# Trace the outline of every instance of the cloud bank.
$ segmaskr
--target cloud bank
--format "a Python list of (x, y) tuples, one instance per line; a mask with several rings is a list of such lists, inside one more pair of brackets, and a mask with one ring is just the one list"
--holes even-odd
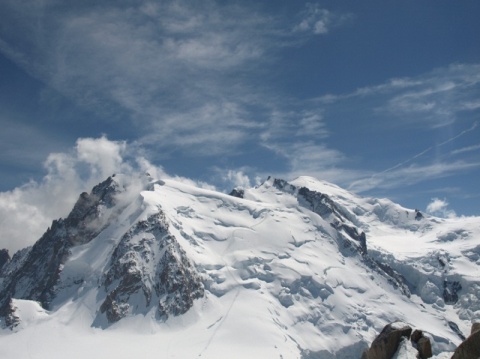
[[(11, 191), (0, 192), (0, 248), (7, 248), (11, 254), (20, 249), (33, 244), (46, 230), (50, 225), (52, 220), (68, 215), (81, 192), (89, 192), (93, 186), (115, 173), (123, 173), (132, 184), (147, 171), (153, 178), (172, 178), (161, 167), (153, 165), (143, 156), (141, 152), (121, 141), (112, 141), (103, 136), (99, 138), (82, 138), (77, 140), (75, 147), (68, 152), (50, 154), (44, 163), (46, 174), (40, 182), (32, 181)], [(172, 177), (177, 180), (194, 185), (210, 188), (206, 184), (179, 177)]]
[(447, 199), (432, 198), (432, 200), (428, 205), (426, 209), (426, 213), (445, 218), (451, 218), (456, 217), (456, 215), (455, 211), (447, 209), (449, 203), (445, 200)]

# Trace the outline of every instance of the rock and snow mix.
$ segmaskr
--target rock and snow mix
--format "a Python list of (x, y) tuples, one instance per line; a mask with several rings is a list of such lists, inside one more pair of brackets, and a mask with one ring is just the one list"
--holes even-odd
[[(82, 194), (68, 219), (56, 221), (35, 246), (17, 253), (10, 259), (0, 261), (0, 313), (3, 327), (0, 337), (0, 357), (61, 358), (108, 357), (181, 358), (359, 358), (387, 323), (400, 322), (422, 329), (431, 341), (434, 354), (453, 350), (470, 331), (471, 322), (480, 320), (480, 222), (477, 217), (442, 219), (404, 208), (385, 199), (362, 198), (331, 184), (304, 176), (290, 182), (271, 178), (256, 188), (235, 191), (230, 195), (194, 187), (171, 180), (159, 181), (144, 180), (143, 189), (138, 191), (119, 175), (101, 183), (89, 194)], [(413, 352), (412, 343), (404, 342), (395, 356), (407, 359)]]

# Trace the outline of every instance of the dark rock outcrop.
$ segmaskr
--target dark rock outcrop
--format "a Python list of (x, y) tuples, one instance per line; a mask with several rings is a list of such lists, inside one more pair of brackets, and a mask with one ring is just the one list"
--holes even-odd
[(309, 207), (314, 212), (320, 215), (324, 219), (328, 217), (333, 214), (343, 220), (343, 217), (332, 199), (327, 195), (319, 192), (313, 191), (305, 187), (301, 187), (298, 191), (300, 202), (302, 205), (302, 198), (306, 203), (305, 207)]
[(0, 308), (0, 317), (3, 318), (5, 327), (12, 329), (18, 325), (19, 323), (19, 319), (15, 313), (16, 308), (14, 306), (11, 298), (6, 298), (5, 302), (7, 303), (1, 307), (3, 308)]
[(244, 199), (243, 198), (245, 193), (243, 189), (239, 188), (234, 188), (229, 194), (229, 195), (235, 197)]
[(476, 359), (480, 358), (480, 331), (477, 325), (473, 324), (476, 326), (472, 326), (472, 334), (460, 344), (460, 345), (455, 351), (451, 359)]
[(411, 293), (404, 277), (387, 264), (376, 260), (369, 256), (367, 248), (367, 239), (365, 233), (356, 226), (354, 216), (337, 204), (327, 195), (304, 187), (298, 188), (284, 180), (280, 179), (273, 179), (273, 186), (282, 191), (296, 196), (298, 203), (302, 206), (311, 210), (319, 215), (324, 219), (330, 221), (330, 225), (337, 230), (338, 234), (337, 240), (340, 250), (346, 255), (354, 255), (358, 254), (362, 256), (365, 263), (372, 269), (384, 276), (393, 287), (400, 290), (405, 296), (410, 297)]
[(420, 359), (426, 359), (432, 357), (433, 353), (432, 352), (432, 348), (431, 343), (429, 338), (425, 336), (424, 335), (423, 331), (421, 330), (416, 329), (412, 334), (411, 336), (411, 340), (417, 349), (419, 353), (419, 355), (418, 353)]
[(419, 221), (423, 219), (424, 217), (422, 213), (417, 209), (415, 209), (415, 220)]
[(386, 325), (382, 331), (372, 343), (370, 348), (363, 353), (362, 359), (391, 359), (396, 352), (403, 337), (409, 339), (412, 332), (412, 328), (406, 324), (401, 322), (397, 322)]
[[(418, 358), (423, 359), (427, 359), (433, 356), (431, 343), (429, 338), (425, 336), (421, 330), (415, 330), (412, 334), (412, 329), (404, 323), (398, 322), (396, 323), (388, 324), (376, 338), (371, 345), (370, 348), (363, 352), (361, 359), (391, 359), (397, 352), (402, 341), (410, 338), (413, 345), (418, 351)], [(480, 359), (480, 323), (473, 323), (470, 336), (461, 343), (455, 351), (451, 359)], [(453, 322), (449, 322), (450, 327), (452, 327)]]
[[(100, 308), (100, 312), (105, 314), (109, 323), (116, 322), (134, 311), (147, 312), (151, 307), (156, 306), (158, 317), (166, 319), (170, 315), (178, 315), (183, 314), (191, 308), (194, 300), (204, 295), (204, 288), (199, 276), (175, 238), (168, 232), (168, 224), (163, 213), (159, 209), (159, 212), (151, 216), (147, 220), (138, 222), (122, 237), (112, 256), (110, 266), (104, 278), (104, 284), (107, 295)], [(136, 298), (134, 309), (131, 298)], [(138, 307), (139, 298), (142, 305)]]
[[(274, 187), (280, 190), (289, 193), (293, 193), (295, 190), (296, 192), (296, 187), (292, 185), (286, 181), (282, 179), (274, 179), (273, 184)], [(267, 181), (271, 179), (270, 175), (267, 180)]]
[(88, 243), (108, 224), (108, 218), (102, 217), (104, 209), (115, 206), (115, 197), (121, 190), (111, 176), (107, 180), (94, 187), (90, 194), (82, 193), (71, 212), (67, 218), (53, 221), (52, 225), (38, 241), (31, 248), (17, 252), (9, 263), (4, 265), (2, 272), (2, 285), (0, 289), (0, 315), (4, 315), (9, 312), (10, 298), (25, 299), (37, 301), (47, 310), (55, 294), (55, 285), (59, 278), (62, 266), (70, 254), (70, 248), (76, 245)]
[(422, 337), (424, 337), (423, 331), (418, 329), (415, 329), (412, 334), (411, 336), (411, 340), (413, 343), (417, 343)]
[(388, 283), (392, 285), (392, 287), (399, 290), (403, 294), (410, 299), (411, 292), (406, 282), (406, 279), (400, 273), (395, 270), (386, 262), (374, 259), (367, 254), (363, 256), (365, 264), (387, 279)]
[[(160, 210), (144, 220), (136, 222), (120, 239), (114, 250), (105, 273), (100, 282), (105, 290), (96, 323), (102, 325), (106, 322), (98, 318), (104, 315), (109, 323), (115, 322), (130, 314), (145, 313), (156, 306), (158, 319), (166, 318), (170, 315), (181, 315), (193, 306), (193, 300), (204, 295), (203, 285), (199, 275), (176, 239), (170, 232), (164, 213)], [(98, 236), (124, 209), (127, 203), (119, 203), (117, 195), (125, 190), (110, 176), (107, 180), (94, 187), (90, 194), (82, 193), (67, 218), (53, 221), (52, 225), (33, 247), (19, 251), (9, 260), (8, 252), (0, 251), (0, 318), (5, 325), (12, 327), (18, 322), (11, 298), (33, 300), (38, 302), (46, 309), (51, 309), (51, 304), (57, 292), (85, 282), (85, 278), (77, 278), (71, 283), (62, 281), (61, 273), (74, 247), (88, 243)]]
[(350, 226), (346, 224), (342, 224), (341, 228), (353, 239), (360, 243), (361, 254), (366, 254), (367, 252), (367, 248), (366, 237), (365, 232), (361, 231), (359, 231), (356, 227)]
[(471, 334), (476, 333), (474, 332), (480, 331), (480, 322), (476, 322), (478, 323), (473, 323), (471, 329)]
[(418, 340), (417, 345), (417, 349), (419, 353), (420, 359), (426, 359), (432, 357), (433, 353), (432, 352), (432, 348), (431, 343), (429, 338), (426, 337), (422, 337)]
[(9, 253), (7, 249), (0, 249), (0, 273), (1, 273), (4, 266), (10, 259), (10, 257)]
[(367, 253), (367, 245), (365, 233), (357, 228), (350, 220), (352, 215), (343, 210), (326, 194), (311, 190), (305, 187), (297, 187), (281, 179), (274, 179), (273, 186), (282, 191), (288, 193), (295, 195), (299, 204), (317, 214), (324, 219), (330, 221), (331, 226), (338, 231), (339, 246), (343, 249), (363, 255)]

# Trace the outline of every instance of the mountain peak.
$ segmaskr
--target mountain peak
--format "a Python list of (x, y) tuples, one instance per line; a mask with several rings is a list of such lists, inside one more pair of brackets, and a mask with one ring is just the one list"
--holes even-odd
[[(2, 323), (13, 328), (21, 338), (31, 328), (41, 327), (54, 332), (65, 323), (76, 323), (76, 328), (98, 328), (103, 339), (113, 335), (110, 327), (129, 329), (133, 323), (151, 328), (155, 342), (164, 344), (175, 339), (179, 356), (224, 357), (225, 348), (235, 349), (244, 356), (283, 357), (356, 357), (387, 323), (400, 321), (424, 330), (433, 340), (432, 345), (435, 352), (454, 348), (471, 320), (479, 319), (480, 303), (478, 220), (468, 218), (439, 221), (430, 216), (417, 220), (415, 211), (401, 207), (390, 201), (359, 197), (335, 185), (309, 177), (300, 177), (290, 182), (269, 177), (260, 187), (244, 189), (243, 196), (235, 196), (195, 187), (171, 180), (159, 181), (148, 179), (132, 182), (118, 174), (95, 186), (90, 193), (83, 193), (66, 219), (56, 220), (34, 246), (18, 252), (0, 267), (0, 291)], [(43, 311), (32, 319), (25, 314), (39, 311), (37, 306), (28, 302), (39, 302)]]

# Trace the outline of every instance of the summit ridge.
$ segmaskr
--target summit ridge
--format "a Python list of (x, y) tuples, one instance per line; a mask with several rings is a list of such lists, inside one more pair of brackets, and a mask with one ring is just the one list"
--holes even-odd
[[(472, 322), (480, 321), (480, 222), (474, 217), (442, 219), (405, 208), (388, 200), (360, 197), (332, 184), (309, 177), (300, 177), (292, 181), (270, 178), (256, 188), (238, 189), (230, 195), (193, 186), (170, 179), (159, 180), (143, 177), (133, 186), (125, 176), (111, 176), (87, 193), (82, 193), (68, 217), (55, 221), (35, 245), (11, 255), (1, 251), (0, 282), (1, 351), (12, 353), (18, 343), (40, 328), (54, 332), (63, 331), (71, 344), (95, 335), (112, 344), (134, 332), (140, 348), (151, 345), (162, 349), (167, 357), (196, 357), (221, 358), (227, 349), (231, 357), (332, 358), (359, 358), (386, 324), (399, 321), (421, 330), (431, 341), (434, 355), (453, 351), (468, 334)], [(54, 358), (63, 355), (66, 346), (57, 342), (54, 336), (42, 336), (43, 345), (50, 345)], [(92, 347), (98, 353), (125, 358), (128, 352), (121, 343), (109, 349)], [(137, 339), (145, 330), (150, 334)]]

